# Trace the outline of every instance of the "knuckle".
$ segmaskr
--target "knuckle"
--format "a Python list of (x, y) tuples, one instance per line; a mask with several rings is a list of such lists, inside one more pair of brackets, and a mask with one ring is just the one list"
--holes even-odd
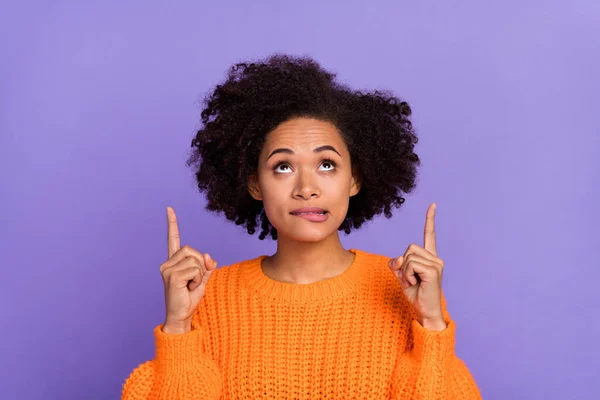
[(171, 268), (174, 266), (167, 263), (163, 263), (161, 266), (160, 270), (163, 275), (167, 275), (167, 274), (171, 273)]
[(190, 262), (192, 266), (197, 267), (201, 267), (203, 265), (201, 260), (198, 257), (194, 256), (192, 257), (190, 257)]

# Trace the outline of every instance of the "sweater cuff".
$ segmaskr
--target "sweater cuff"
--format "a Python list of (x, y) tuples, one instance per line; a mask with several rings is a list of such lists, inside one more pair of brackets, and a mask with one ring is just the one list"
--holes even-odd
[(412, 320), (412, 329), (414, 344), (413, 352), (418, 359), (427, 359), (441, 364), (449, 358), (455, 356), (455, 333), (456, 327), (454, 321), (450, 320), (445, 320), (447, 327), (441, 331), (431, 331), (423, 327), (417, 320)]
[(171, 371), (176, 370), (186, 370), (197, 366), (201, 357), (200, 351), (201, 347), (202, 329), (194, 329), (186, 333), (180, 334), (174, 334), (166, 333), (162, 331), (164, 324), (161, 324), (154, 329), (154, 333), (156, 350), (156, 360), (159, 368)]

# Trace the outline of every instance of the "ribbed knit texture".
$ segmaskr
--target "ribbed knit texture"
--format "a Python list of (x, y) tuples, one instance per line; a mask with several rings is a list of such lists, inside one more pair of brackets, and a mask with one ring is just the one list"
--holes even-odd
[(443, 302), (443, 314), (448, 327), (442, 331), (428, 331), (418, 323), (397, 279), (386, 264), (390, 258), (350, 248), (356, 256), (351, 266), (338, 276), (311, 284), (294, 284), (275, 281), (265, 275), (261, 268), (262, 256), (218, 269), (213, 273), (192, 322), (192, 331), (184, 334), (165, 334), (161, 324), (154, 329), (156, 357), (138, 366), (125, 381), (122, 399), (345, 399), (481, 399), (480, 393), (465, 364), (455, 354), (455, 326)]

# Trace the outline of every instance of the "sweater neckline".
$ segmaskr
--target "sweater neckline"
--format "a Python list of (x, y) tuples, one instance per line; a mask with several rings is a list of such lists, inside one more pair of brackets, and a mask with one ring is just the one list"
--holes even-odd
[(262, 269), (262, 260), (268, 257), (267, 255), (261, 255), (251, 260), (248, 265), (244, 266), (241, 271), (242, 279), (255, 293), (264, 298), (276, 301), (289, 302), (302, 302), (331, 299), (343, 297), (348, 294), (354, 292), (357, 286), (363, 279), (367, 271), (366, 264), (367, 254), (361, 250), (350, 248), (349, 251), (353, 253), (355, 257), (350, 266), (343, 272), (337, 276), (313, 283), (305, 284), (288, 283), (277, 281), (265, 275)]

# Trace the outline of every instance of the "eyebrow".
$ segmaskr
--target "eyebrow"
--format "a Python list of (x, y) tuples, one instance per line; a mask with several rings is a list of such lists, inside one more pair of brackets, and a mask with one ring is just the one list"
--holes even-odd
[[(325, 146), (320, 146), (314, 149), (313, 152), (316, 153), (329, 150), (334, 152), (338, 154), (341, 158), (341, 155), (333, 146), (329, 145), (323, 145)], [(272, 156), (278, 153), (294, 154), (294, 153), (291, 149), (285, 148), (278, 148), (274, 150), (273, 150), (269, 156), (268, 156), (267, 160)]]

